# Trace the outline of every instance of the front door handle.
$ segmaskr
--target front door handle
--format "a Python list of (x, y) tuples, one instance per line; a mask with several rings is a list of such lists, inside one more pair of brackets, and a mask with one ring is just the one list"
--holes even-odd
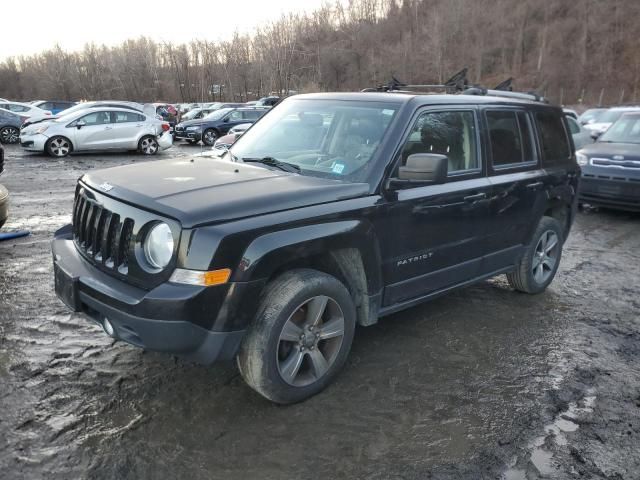
[(105, 130), (110, 130), (114, 127), (107, 126), (106, 125)]
[(477, 194), (476, 194), (464, 197), (464, 200), (467, 202), (473, 202), (484, 199), (487, 197), (485, 193), (479, 193)]
[(544, 184), (544, 182), (540, 181), (537, 182), (529, 184), (526, 185), (526, 187), (530, 189), (536, 189), (543, 186)]

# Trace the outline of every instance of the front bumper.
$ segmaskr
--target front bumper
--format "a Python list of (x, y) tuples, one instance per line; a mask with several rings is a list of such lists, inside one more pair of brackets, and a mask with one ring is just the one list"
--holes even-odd
[(42, 134), (28, 135), (21, 135), (19, 140), (21, 147), (28, 151), (44, 152), (46, 143), (50, 138)]
[(610, 176), (583, 174), (580, 185), (579, 192), (579, 202), (599, 206), (632, 211), (640, 211), (640, 180), (633, 178), (628, 178), (621, 176), (614, 179)]
[[(211, 301), (217, 296), (202, 295), (206, 287), (202, 287), (165, 283), (150, 291), (137, 288), (98, 270), (80, 256), (72, 240), (69, 229), (64, 228), (57, 232), (52, 244), (56, 295), (73, 311), (80, 312), (93, 321), (104, 327), (104, 320), (108, 319), (114, 330), (113, 337), (142, 348), (177, 355), (196, 362), (207, 365), (219, 360), (228, 360), (234, 358), (246, 330), (217, 331), (216, 327), (227, 324), (226, 315), (235, 311), (234, 306), (237, 300), (230, 298), (231, 294), (251, 294), (254, 288), (262, 287), (250, 283), (233, 285), (226, 290), (227, 294), (219, 295), (220, 301)], [(191, 321), (195, 310), (211, 320), (212, 330)], [(207, 287), (213, 289), (220, 287)]]
[(177, 140), (183, 140), (200, 141), (202, 136), (202, 131), (200, 130), (193, 131), (183, 130), (175, 130), (174, 135)]

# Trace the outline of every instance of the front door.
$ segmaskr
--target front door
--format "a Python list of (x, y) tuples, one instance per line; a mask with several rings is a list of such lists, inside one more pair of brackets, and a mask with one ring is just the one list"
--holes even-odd
[(383, 261), (383, 273), (386, 285), (383, 302), (386, 307), (407, 302), (476, 278), (480, 275), (482, 258), (486, 252), (486, 228), (489, 212), (488, 205), (491, 189), (480, 154), (477, 116), (475, 109), (426, 110), (418, 115), (400, 154), (399, 162), (405, 163), (409, 155), (416, 153), (433, 153), (447, 155), (449, 162), (448, 181), (444, 184), (401, 189), (396, 191), (397, 198), (389, 201), (382, 209), (376, 229), (380, 237)]
[(113, 140), (113, 130), (114, 126), (111, 122), (111, 118), (109, 112), (105, 111), (95, 111), (82, 117), (70, 125), (72, 141), (76, 150), (93, 150), (111, 148)]

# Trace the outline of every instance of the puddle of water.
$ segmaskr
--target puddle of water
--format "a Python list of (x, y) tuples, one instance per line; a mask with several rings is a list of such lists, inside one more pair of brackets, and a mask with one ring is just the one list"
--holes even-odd
[[(566, 411), (559, 413), (551, 424), (545, 426), (544, 430), (545, 434), (535, 438), (532, 442), (529, 443), (527, 449), (530, 453), (530, 461), (541, 475), (548, 475), (553, 474), (556, 470), (552, 462), (553, 452), (547, 450), (545, 447), (546, 440), (551, 436), (553, 442), (559, 446), (563, 446), (567, 444), (567, 439), (565, 433), (577, 431), (580, 425), (576, 422), (571, 420), (592, 413), (595, 404), (596, 396), (592, 395), (593, 391), (589, 391), (590, 395), (584, 397), (581, 402), (582, 406), (575, 402), (571, 403)], [(526, 480), (526, 470), (516, 468), (517, 458), (510, 462), (509, 468), (502, 474), (502, 480)]]

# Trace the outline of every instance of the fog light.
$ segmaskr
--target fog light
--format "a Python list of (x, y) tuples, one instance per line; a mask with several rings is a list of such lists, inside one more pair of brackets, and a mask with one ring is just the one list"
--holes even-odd
[(114, 335), (114, 328), (107, 318), (105, 318), (103, 322), (103, 328), (104, 330), (108, 335), (113, 337)]

